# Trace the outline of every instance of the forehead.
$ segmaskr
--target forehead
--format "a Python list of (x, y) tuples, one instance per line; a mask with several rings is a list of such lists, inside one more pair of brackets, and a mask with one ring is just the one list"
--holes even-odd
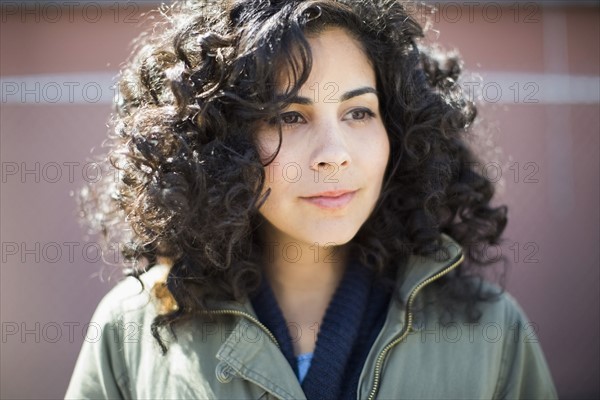
[[(307, 37), (312, 57), (312, 66), (308, 80), (303, 87), (318, 84), (322, 86), (328, 83), (333, 83), (343, 86), (370, 85), (375, 86), (376, 77), (371, 61), (368, 57), (361, 43), (345, 30), (337, 27), (330, 27), (317, 34), (312, 34)], [(279, 90), (284, 90), (293, 83), (294, 75), (292, 69), (287, 65), (279, 71), (278, 86)], [(297, 57), (297, 51), (293, 52)]]

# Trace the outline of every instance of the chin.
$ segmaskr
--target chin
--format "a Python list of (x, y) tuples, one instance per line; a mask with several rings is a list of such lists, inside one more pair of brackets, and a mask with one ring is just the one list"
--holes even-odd
[(312, 244), (317, 243), (320, 247), (329, 246), (338, 246), (346, 244), (352, 240), (358, 231), (358, 230), (340, 232), (336, 230), (336, 232), (330, 232), (322, 231), (318, 232), (311, 236), (310, 240), (307, 242)]

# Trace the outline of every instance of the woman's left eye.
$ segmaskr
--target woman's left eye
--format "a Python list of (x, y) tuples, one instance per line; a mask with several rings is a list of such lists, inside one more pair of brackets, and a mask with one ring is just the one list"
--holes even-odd
[(348, 113), (352, 120), (361, 121), (366, 120), (370, 118), (375, 117), (375, 115), (371, 110), (367, 109), (354, 109)]

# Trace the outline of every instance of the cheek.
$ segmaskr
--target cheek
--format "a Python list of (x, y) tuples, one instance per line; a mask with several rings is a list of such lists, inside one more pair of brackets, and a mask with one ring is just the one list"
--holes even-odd
[[(262, 164), (271, 163), (275, 161), (279, 158), (279, 153), (275, 159), (273, 157), (277, 148), (277, 144), (272, 145), (271, 143), (259, 142), (257, 147), (259, 156)], [(267, 168), (269, 167), (264, 167)]]
[[(270, 194), (265, 204), (267, 208), (277, 208), (280, 204), (283, 196), (292, 192), (294, 184), (298, 182), (301, 171), (299, 171), (299, 164), (295, 162), (281, 149), (280, 151), (270, 164), (264, 167), (265, 175), (265, 180), (264, 191), (270, 190)], [(266, 157), (272, 157), (273, 152), (269, 152)]]
[(368, 172), (372, 179), (380, 179), (383, 177), (390, 155), (390, 146), (389, 139), (385, 130), (382, 128), (376, 135), (371, 136), (369, 140), (363, 143), (361, 147), (362, 163)]
[(277, 192), (279, 192), (280, 180), (282, 176), (282, 166), (285, 162), (281, 161), (285, 158), (282, 147), (276, 155), (277, 148), (279, 144), (279, 140), (277, 136), (262, 134), (257, 137), (256, 143), (258, 152), (261, 162), (264, 166), (265, 180), (265, 184), (263, 188), (263, 195), (270, 187), (271, 193), (265, 204), (272, 203), (271, 198), (276, 197)]
[(260, 126), (254, 138), (259, 155), (262, 162), (264, 164), (272, 159), (279, 145), (279, 136), (277, 130), (268, 127)]
[(306, 155), (302, 150), (304, 146), (302, 143), (297, 143), (292, 140), (282, 141), (281, 146), (274, 159), (273, 157), (279, 144), (278, 137), (275, 140), (262, 142), (262, 150), (258, 151), (264, 164), (270, 162), (267, 166), (264, 167), (266, 182), (266, 186), (271, 188), (273, 192), (281, 193), (289, 191), (294, 191), (294, 187), (301, 184), (300, 182), (306, 179), (304, 175), (310, 172), (304, 167)]
[(379, 154), (378, 157), (381, 161), (385, 168), (385, 166), (387, 163), (389, 159), (390, 153), (390, 145), (389, 138), (386, 131), (385, 130), (382, 132), (382, 136), (380, 141), (380, 145), (378, 150)]
[(282, 172), (280, 158), (278, 155), (269, 165), (264, 168), (266, 181), (266, 188), (271, 188), (271, 197), (280, 191)]

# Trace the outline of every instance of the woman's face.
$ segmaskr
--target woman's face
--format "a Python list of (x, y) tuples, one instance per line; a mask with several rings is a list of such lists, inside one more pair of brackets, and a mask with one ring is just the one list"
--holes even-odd
[[(380, 194), (385, 170), (389, 156), (389, 142), (379, 109), (375, 72), (356, 41), (342, 29), (332, 28), (309, 40), (313, 57), (313, 66), (308, 80), (302, 88), (297, 99), (280, 114), (283, 129), (281, 148), (273, 162), (265, 168), (267, 181), (265, 187), (272, 189), (268, 199), (259, 211), (268, 222), (268, 237), (281, 243), (293, 241), (301, 245), (342, 245), (351, 240), (371, 213)], [(279, 140), (277, 125), (265, 123), (257, 132), (257, 140), (264, 162), (276, 151)], [(283, 78), (278, 92), (284, 93), (288, 81)]]

